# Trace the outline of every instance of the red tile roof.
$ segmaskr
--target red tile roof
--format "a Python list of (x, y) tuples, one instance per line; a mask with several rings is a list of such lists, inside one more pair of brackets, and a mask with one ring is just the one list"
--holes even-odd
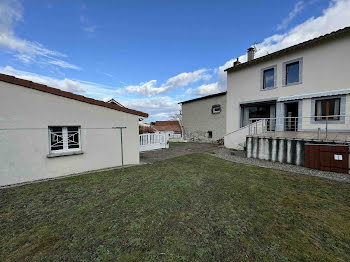
[(119, 111), (135, 115), (144, 117), (148, 117), (148, 114), (143, 112), (119, 106), (115, 104), (109, 103), (79, 95), (64, 91), (44, 85), (12, 76), (0, 73), (0, 81), (24, 87), (29, 88), (48, 93), (79, 101), (90, 104), (100, 106)]
[(168, 121), (156, 121), (154, 128), (158, 130), (159, 131), (181, 131), (181, 127), (179, 121), (175, 120), (170, 120)]

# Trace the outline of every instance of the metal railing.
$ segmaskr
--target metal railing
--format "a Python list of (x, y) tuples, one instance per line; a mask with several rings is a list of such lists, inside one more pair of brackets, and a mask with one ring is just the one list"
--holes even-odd
[(350, 115), (332, 115), (328, 116), (317, 116), (295, 117), (258, 118), (249, 118), (249, 135), (257, 135), (265, 133), (271, 133), (275, 135), (281, 135), (282, 132), (290, 137), (302, 137), (302, 133), (307, 136), (317, 139), (326, 139), (333, 140), (337, 139), (344, 140), (350, 140)]

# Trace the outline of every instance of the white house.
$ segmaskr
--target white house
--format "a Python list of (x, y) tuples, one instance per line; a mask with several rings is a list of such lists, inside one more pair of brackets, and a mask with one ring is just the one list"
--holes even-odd
[[(247, 135), (260, 135), (286, 138), (290, 137), (308, 140), (305, 138), (319, 139), (326, 143), (332, 140), (340, 140), (345, 142), (350, 140), (350, 87), (349, 82), (350, 62), (350, 26), (343, 29), (287, 48), (261, 57), (254, 59), (254, 48), (248, 48), (248, 61), (244, 63), (235, 62), (233, 66), (227, 69), (227, 84), (226, 125), (225, 146), (231, 148), (242, 148), (245, 144)], [(265, 150), (265, 143), (269, 149), (268, 142), (263, 141), (261, 145), (254, 148), (254, 155), (257, 156), (259, 150)], [(264, 159), (271, 158), (267, 153), (261, 152)], [(300, 159), (295, 161), (302, 164), (303, 158), (298, 156)], [(277, 148), (270, 149), (275, 153)]]
[(149, 117), (145, 113), (67, 92), (0, 73), (0, 185), (5, 185), (56, 177), (93, 170), (108, 168), (139, 163), (139, 132), (138, 123), (140, 117)]

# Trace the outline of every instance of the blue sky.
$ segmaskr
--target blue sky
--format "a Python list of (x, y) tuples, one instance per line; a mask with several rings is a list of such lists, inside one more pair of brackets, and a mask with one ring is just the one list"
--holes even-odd
[(163, 0), (117, 1), (11, 0), (0, 0), (0, 72), (13, 75), (98, 99), (114, 98), (126, 106), (150, 113), (150, 118), (146, 120), (166, 120), (179, 109), (178, 102), (200, 96), (223, 91), (226, 87), (224, 68), (229, 67), (237, 56), (244, 62), (246, 49), (257, 42), (258, 56), (307, 40), (350, 25), (350, 0), (270, 1), (201, 1)]

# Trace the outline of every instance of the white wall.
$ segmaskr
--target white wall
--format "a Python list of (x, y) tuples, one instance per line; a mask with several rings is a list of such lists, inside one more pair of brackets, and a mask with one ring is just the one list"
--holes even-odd
[[(221, 95), (217, 96), (182, 104), (182, 123), (184, 131), (184, 138), (189, 140), (210, 141), (215, 141), (224, 137), (226, 129), (226, 95)], [(221, 107), (221, 114), (211, 114), (212, 106), (220, 103)], [(208, 131), (213, 131), (213, 137), (208, 139)]]
[[(350, 88), (348, 77), (350, 70), (350, 54), (349, 50), (350, 42), (350, 36), (345, 36), (340, 39), (327, 41), (322, 44), (316, 45), (310, 48), (300, 50), (287, 55), (264, 62), (262, 62), (234, 72), (228, 72), (227, 77), (227, 102), (226, 133), (229, 133), (240, 128), (240, 103), (244, 103), (262, 100), (276, 99), (283, 96), (299, 95), (332, 90), (337, 90)], [(282, 86), (282, 64), (287, 61), (303, 57), (302, 84), (290, 86)], [(277, 88), (269, 90), (260, 90), (261, 73), (261, 69), (273, 65), (277, 65)], [(302, 106), (308, 108), (307, 101)], [(347, 98), (347, 105), (350, 103)], [(304, 116), (309, 112), (305, 111)], [(345, 113), (350, 114), (350, 110)]]
[[(10, 184), (60, 176), (86, 171), (117, 166), (121, 166), (120, 137), (120, 131), (113, 129), (85, 129), (89, 128), (110, 128), (114, 126), (126, 126), (127, 128), (123, 130), (124, 164), (139, 164), (139, 153), (138, 116), (54, 95), (0, 81), (0, 129), (17, 128), (38, 128), (34, 129), (8, 130), (0, 131), (0, 185)], [(82, 155), (64, 156), (53, 158), (47, 158), (49, 151), (48, 126), (64, 126), (67, 125), (76, 125), (81, 126)]]

